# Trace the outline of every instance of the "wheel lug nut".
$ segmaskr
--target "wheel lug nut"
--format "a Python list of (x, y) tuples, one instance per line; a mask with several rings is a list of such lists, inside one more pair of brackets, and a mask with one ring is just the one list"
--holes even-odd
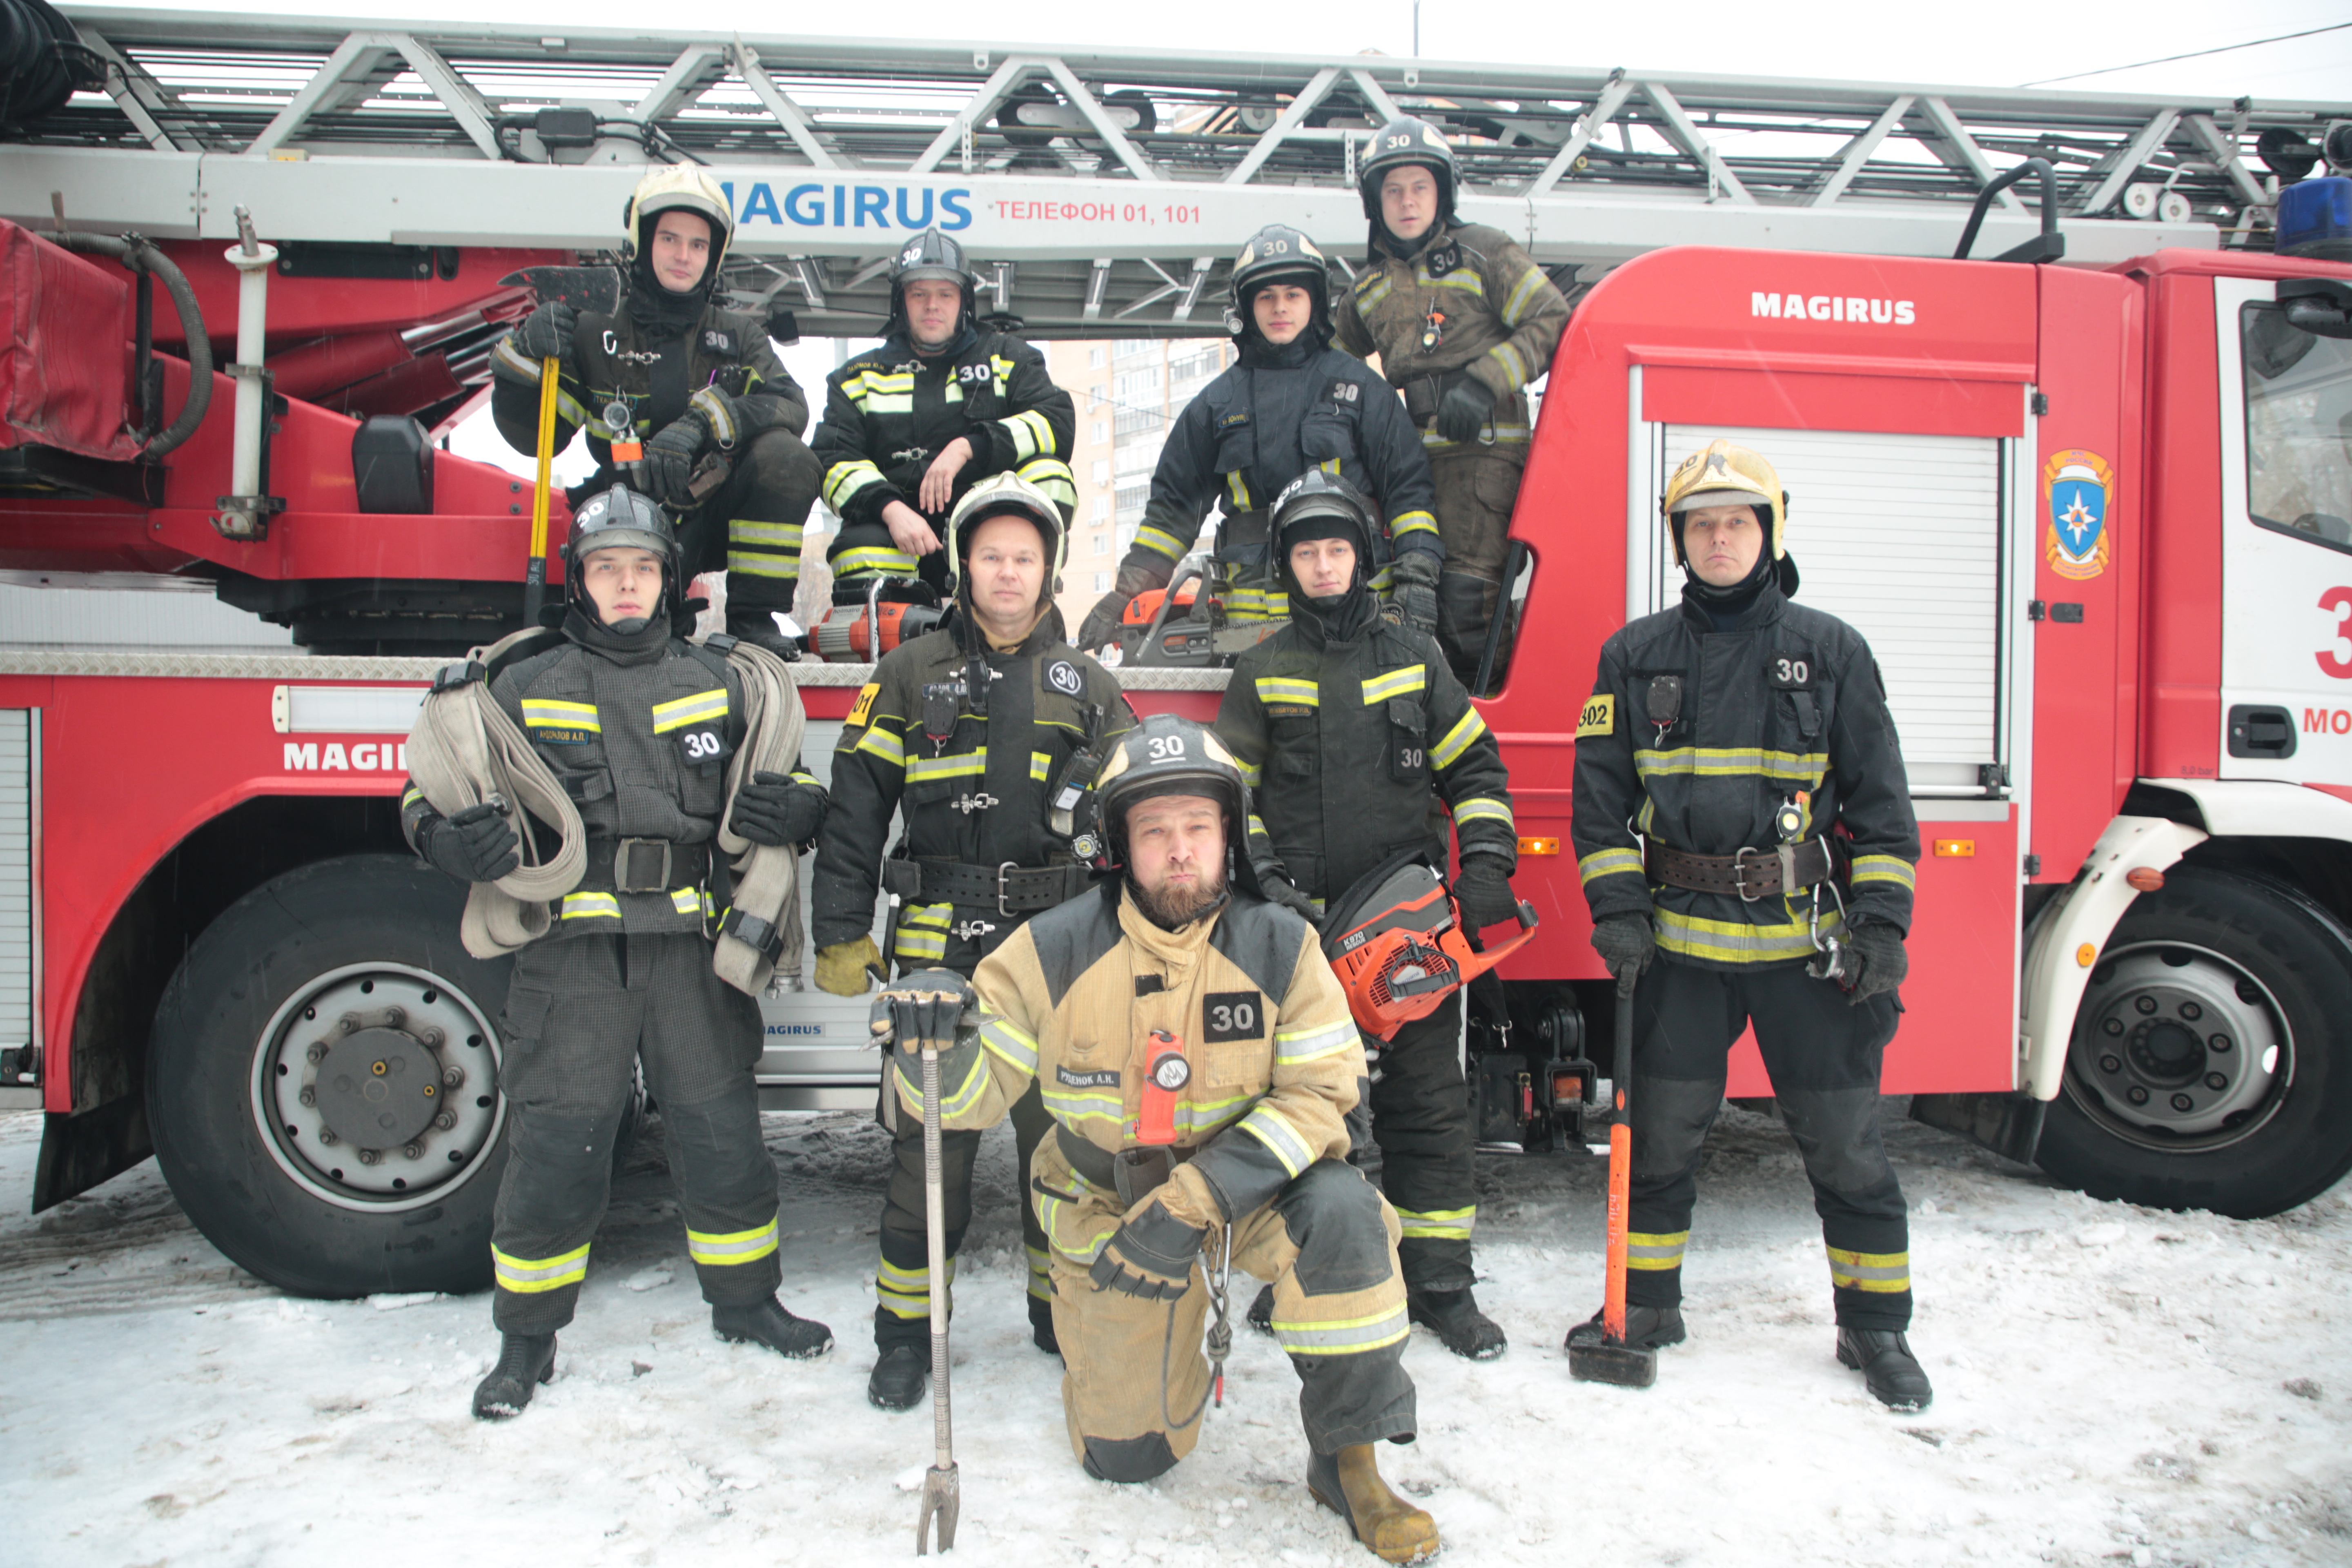
[(316, 1092), (314, 1088), (307, 1087), (299, 1091), (299, 1102), (306, 1108), (314, 1107), (316, 1103)]
[(330, 1128), (321, 1127), (318, 1134), (319, 1140), (322, 1145), (331, 1146), (339, 1142), (339, 1136)]
[(361, 1149), (358, 1155), (361, 1164), (373, 1166), (380, 1163), (382, 1156), (379, 1151), (372, 1149)]
[(2210, 1049), (2217, 1053), (2225, 1053), (2232, 1049), (2232, 1042), (2228, 1036), (2217, 1033), (2210, 1037), (2208, 1043)]
[(384, 1023), (387, 1027), (399, 1028), (404, 1025), (407, 1016), (404, 1008), (397, 1005), (392, 1005), (384, 1009)]
[(2119, 1058), (2112, 1054), (2108, 1054), (2102, 1057), (2099, 1063), (2102, 1071), (2108, 1074), (2113, 1074), (2119, 1071), (2122, 1064)]
[(2136, 1009), (2143, 1015), (2153, 1015), (2158, 1009), (2158, 1004), (2155, 998), (2144, 995), (2136, 999), (2135, 1004)]
[(2119, 1036), (2124, 1033), (2124, 1023), (2119, 1019), (2109, 1017), (2104, 1021), (2102, 1027), (2105, 1033), (2110, 1036)]
[(343, 1034), (356, 1033), (362, 1026), (359, 1016), (354, 1012), (344, 1012), (338, 1020), (338, 1026)]
[(442, 1079), (443, 1087), (454, 1090), (462, 1085), (465, 1076), (462, 1069), (454, 1067), (445, 1069)]
[(418, 1037), (422, 1043), (428, 1048), (438, 1049), (446, 1043), (446, 1037), (444, 1031), (435, 1026), (428, 1026), (422, 1030)]
[(2189, 1112), (2194, 1109), (2194, 1100), (2187, 1093), (2176, 1093), (2171, 1098), (2170, 1103), (2175, 1111)]
[(2126, 1098), (2134, 1105), (2145, 1105), (2149, 1098), (2148, 1092), (2144, 1087), (2134, 1086), (2126, 1091)]
[(404, 1157), (413, 1161), (421, 1158), (425, 1151), (422, 1143), (413, 1142), (404, 1146), (402, 1151)]
[(446, 1131), (454, 1129), (456, 1120), (453, 1113), (444, 1111), (436, 1117), (434, 1124), (436, 1129)]
[(2200, 1018), (2202, 1015), (2201, 1005), (2194, 1002), (2183, 1002), (2179, 1008), (2179, 1016), (2185, 1020), (2193, 1022)]
[(315, 1065), (321, 1061), (327, 1053), (327, 1046), (322, 1042), (311, 1044), (305, 1051), (306, 1060), (310, 1064)]
[(2217, 1071), (2207, 1075), (2204, 1081), (2209, 1089), (2218, 1091), (2225, 1089), (2228, 1086), (2228, 1081), (2224, 1076)]

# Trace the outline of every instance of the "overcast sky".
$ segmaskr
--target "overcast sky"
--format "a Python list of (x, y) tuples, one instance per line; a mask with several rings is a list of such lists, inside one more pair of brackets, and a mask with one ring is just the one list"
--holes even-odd
[[(1662, 69), (1692, 74), (1809, 77), (1941, 84), (2013, 85), (2352, 22), (2346, 0), (2252, 0), (2228, 5), (2185, 0), (1976, 0), (1965, 5), (1693, 0), (1687, 4), (1570, 6), (1531, 0), (1432, 1), (1422, 7), (1421, 54), (1431, 58)], [(510, 21), (550, 26), (730, 30), (768, 37), (799, 35), (970, 39), (995, 46), (1046, 44), (1223, 49), (1275, 54), (1369, 50), (1412, 54), (1415, 8), (1411, 0), (1379, 0), (1344, 5), (1224, 0), (1106, 5), (1099, 0), (1033, 0), (1017, 6), (978, 7), (968, 0), (899, 0), (869, 9), (719, 4), (714, 0), (240, 0), (243, 12)], [(2057, 84), (2084, 90), (2344, 100), (2352, 110), (2352, 26), (2328, 33)], [(221, 1), (145, 0), (144, 9), (226, 10)], [(989, 27), (988, 14), (1007, 17), (1001, 30)]]

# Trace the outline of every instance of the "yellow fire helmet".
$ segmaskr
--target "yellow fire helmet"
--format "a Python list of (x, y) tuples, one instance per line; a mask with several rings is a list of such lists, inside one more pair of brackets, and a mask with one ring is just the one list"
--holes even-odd
[(700, 216), (712, 226), (711, 253), (705, 278), (715, 279), (732, 238), (733, 218), (724, 190), (707, 168), (688, 163), (655, 167), (640, 180), (630, 198), (625, 216), (625, 254), (633, 257), (648, 237), (647, 225), (662, 212), (676, 210)]
[(1771, 464), (1754, 450), (1719, 437), (1684, 459), (1668, 479), (1661, 504), (1678, 565), (1686, 563), (1676, 514), (1696, 509), (1746, 504), (1755, 507), (1768, 531), (1771, 558), (1777, 562), (1785, 558), (1788, 498)]
[(972, 534), (982, 523), (999, 516), (1016, 516), (1034, 523), (1042, 540), (1048, 566), (1040, 593), (1041, 605), (1050, 603), (1059, 586), (1066, 557), (1066, 532), (1059, 508), (1043, 490), (1010, 471), (995, 474), (972, 485), (950, 510), (945, 531), (955, 590), (960, 594)]

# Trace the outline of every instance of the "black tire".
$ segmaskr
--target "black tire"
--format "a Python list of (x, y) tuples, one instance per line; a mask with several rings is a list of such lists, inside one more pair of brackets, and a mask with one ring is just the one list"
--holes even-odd
[[(158, 1163), (196, 1227), (233, 1261), (278, 1288), (307, 1297), (346, 1298), (380, 1292), (474, 1291), (489, 1286), (491, 1214), (507, 1152), (504, 1106), (497, 1092), (497, 1020), (504, 1004), (512, 960), (478, 961), (458, 942), (464, 888), (408, 857), (362, 854), (317, 863), (280, 876), (237, 900), (198, 937), (167, 988), (153, 1029), (146, 1093)], [(373, 1116), (387, 1094), (402, 1121), (383, 1120), (407, 1143), (368, 1152), (327, 1123)], [(347, 1041), (362, 1059), (333, 1054)]]
[(2192, 866), (2169, 871), (2163, 889), (2137, 899), (2110, 938), (2079, 1009), (2061, 1093), (2050, 1107), (2036, 1159), (2049, 1174), (2094, 1196), (2170, 1209), (2201, 1208), (2242, 1219), (2268, 1216), (2318, 1196), (2352, 1169), (2352, 1056), (2343, 1032), (2352, 1022), (2352, 932), (2326, 910), (2284, 885)]

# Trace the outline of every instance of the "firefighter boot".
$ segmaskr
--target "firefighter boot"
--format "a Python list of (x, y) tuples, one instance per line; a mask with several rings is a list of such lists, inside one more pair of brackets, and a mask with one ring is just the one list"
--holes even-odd
[(1262, 1288), (1246, 1311), (1246, 1321), (1254, 1330), (1269, 1336), (1273, 1334), (1272, 1316), (1274, 1305), (1274, 1287), (1269, 1283)]
[(1409, 1321), (1432, 1328), (1447, 1349), (1457, 1355), (1475, 1361), (1489, 1361), (1503, 1355), (1508, 1345), (1504, 1331), (1477, 1307), (1471, 1289), (1454, 1290), (1408, 1289)]
[(1837, 1333), (1836, 1358), (1843, 1365), (1863, 1372), (1868, 1392), (1894, 1411), (1907, 1413), (1927, 1409), (1933, 1397), (1928, 1378), (1908, 1347), (1906, 1335), (1899, 1331), (1840, 1327)]
[(730, 605), (727, 616), (727, 629), (730, 635), (757, 646), (788, 662), (797, 661), (802, 656), (802, 650), (796, 642), (783, 634), (773, 614), (769, 608)]
[(1051, 1301), (1033, 1295), (1026, 1300), (1034, 1345), (1046, 1353), (1059, 1355), (1060, 1349), (1055, 1326)]
[(824, 1324), (794, 1316), (772, 1297), (750, 1305), (713, 1305), (711, 1318), (714, 1334), (730, 1342), (759, 1343), (790, 1359), (803, 1360), (820, 1356), (833, 1346), (832, 1331)]
[[(1654, 1307), (1629, 1303), (1626, 1310), (1626, 1342), (1630, 1347), (1653, 1350), (1681, 1343), (1686, 1337), (1685, 1321), (1678, 1306)], [(1570, 1330), (1564, 1342), (1564, 1348), (1600, 1343), (1605, 1340), (1604, 1310)]]
[(540, 1335), (504, 1333), (499, 1360), (474, 1392), (472, 1410), (477, 1419), (503, 1420), (516, 1416), (530, 1402), (536, 1385), (551, 1382), (557, 1339), (553, 1333)]
[(1434, 1555), (1441, 1545), (1433, 1516), (1398, 1497), (1378, 1474), (1372, 1444), (1349, 1446), (1331, 1455), (1311, 1452), (1307, 1486), (1317, 1501), (1342, 1516), (1360, 1542), (1386, 1562), (1400, 1564), (1422, 1562)]
[(911, 1409), (922, 1399), (931, 1362), (927, 1350), (911, 1344), (898, 1344), (884, 1350), (868, 1378), (867, 1399), (874, 1407), (895, 1412)]

